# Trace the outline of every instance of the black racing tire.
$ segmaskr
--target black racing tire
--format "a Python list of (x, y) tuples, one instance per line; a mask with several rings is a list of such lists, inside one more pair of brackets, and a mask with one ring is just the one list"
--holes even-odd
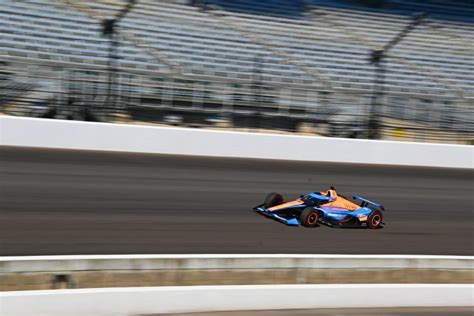
[(277, 205), (282, 204), (284, 200), (282, 195), (278, 193), (272, 192), (273, 193), (269, 193), (265, 199), (264, 204), (265, 208), (270, 208)]
[(311, 207), (306, 207), (301, 213), (299, 217), (300, 224), (306, 227), (313, 227), (317, 226), (319, 218), (319, 214)]
[(380, 211), (376, 210), (375, 210), (370, 213), (370, 214), (367, 221), (367, 227), (373, 229), (377, 229), (381, 227), (383, 219), (382, 213)]

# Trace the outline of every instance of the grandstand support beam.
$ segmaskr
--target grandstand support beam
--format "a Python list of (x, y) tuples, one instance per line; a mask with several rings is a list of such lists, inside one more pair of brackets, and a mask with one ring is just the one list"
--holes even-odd
[(261, 114), (262, 90), (262, 80), (263, 62), (264, 62), (263, 58), (260, 54), (256, 56), (254, 63), (254, 76), (252, 86), (254, 103), (257, 105), (256, 119), (257, 129), (261, 128)]
[(426, 12), (415, 16), (413, 20), (390, 41), (382, 48), (372, 50), (370, 61), (375, 66), (374, 83), (374, 87), (370, 107), (369, 118), (367, 126), (368, 138), (371, 139), (376, 139), (380, 138), (380, 119), (378, 114), (381, 101), (384, 93), (385, 73), (386, 72), (384, 60), (388, 52), (401, 41), (419, 25), (420, 25), (427, 16)]
[(107, 65), (108, 71), (108, 75), (107, 92), (105, 104), (104, 108), (105, 112), (104, 115), (106, 115), (115, 108), (115, 104), (116, 96), (114, 92), (114, 86), (116, 83), (116, 78), (118, 74), (117, 62), (120, 56), (117, 53), (119, 46), (118, 33), (117, 35), (116, 27), (119, 23), (133, 7), (136, 4), (137, 0), (128, 0), (128, 2), (122, 10), (118, 12), (114, 18), (110, 19), (106, 19), (102, 21), (102, 32), (103, 36), (109, 39), (109, 52)]
[(103, 115), (107, 116), (109, 110), (113, 109), (115, 105), (115, 93), (113, 93), (113, 87), (116, 83), (115, 79), (117, 74), (117, 70), (116, 63), (119, 57), (117, 54), (117, 51), (119, 43), (118, 43), (114, 29), (115, 19), (108, 19), (103, 21), (103, 35), (109, 39), (109, 44), (107, 66), (108, 76), (106, 97)]
[[(383, 59), (375, 63), (375, 72), (373, 92), (372, 91), (370, 110), (368, 125), (368, 137), (371, 139), (378, 139), (380, 136), (380, 124), (378, 116), (378, 111), (377, 106), (380, 102), (383, 97), (384, 91), (385, 71), (385, 67), (383, 64)], [(373, 55), (382, 53), (380, 50), (374, 50)]]
[[(164, 64), (168, 66), (170, 70), (171, 74), (178, 75), (183, 75), (182, 65), (177, 62), (168, 56), (162, 51), (160, 51), (148, 45), (144, 40), (140, 38), (136, 38), (134, 34), (123, 29), (120, 29), (120, 37), (122, 42), (125, 40), (137, 47), (144, 50), (145, 53), (149, 55), (155, 59), (159, 62)], [(79, 2), (69, 1), (64, 2), (75, 7), (81, 12), (85, 14), (91, 18), (100, 20), (103, 19), (103, 15), (98, 15), (95, 11), (89, 9)]]

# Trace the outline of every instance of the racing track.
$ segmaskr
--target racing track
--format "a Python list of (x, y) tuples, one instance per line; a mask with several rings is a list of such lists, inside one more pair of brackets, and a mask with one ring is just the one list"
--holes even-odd
[[(10, 147), (0, 147), (1, 189), (0, 220), (0, 255), (143, 253), (268, 253), (433, 254), (473, 255), (473, 171), (406, 167), (355, 165), (171, 156), (36, 149), (21, 149)], [(288, 227), (263, 217), (251, 211), (252, 207), (261, 201), (269, 191), (278, 191), (289, 197), (295, 197), (307, 191), (324, 189), (333, 184), (343, 194), (357, 193), (384, 204), (387, 226), (381, 230), (348, 229)]]

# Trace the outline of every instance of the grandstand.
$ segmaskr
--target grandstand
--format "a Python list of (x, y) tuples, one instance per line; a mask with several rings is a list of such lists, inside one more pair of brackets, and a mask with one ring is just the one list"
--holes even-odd
[[(257, 1), (245, 0), (169, 0), (163, 1), (139, 0), (119, 23), (117, 39), (119, 43), (117, 58), (111, 61), (109, 38), (103, 36), (101, 22), (112, 17), (124, 7), (127, 1), (98, 0), (94, 1), (62, 0), (15, 1), (5, 0), (0, 9), (0, 60), (6, 69), (0, 82), (2, 111), (8, 114), (80, 119), (114, 120), (123, 119), (163, 123), (170, 117), (177, 117), (178, 123), (201, 126), (229, 120), (226, 126), (297, 131), (306, 126), (313, 133), (333, 136), (364, 137), (374, 83), (374, 68), (369, 59), (371, 52), (381, 48), (409, 24), (414, 13), (423, 11), (429, 14), (427, 21), (415, 29), (388, 53), (385, 63), (384, 94), (377, 107), (377, 113), (383, 120), (383, 138), (421, 139), (425, 141), (472, 142), (474, 131), (473, 109), (474, 100), (474, 4), (469, 1), (432, 0), (428, 1), (388, 0), (384, 1), (266, 0)], [(113, 104), (106, 102), (108, 83), (113, 79)], [(109, 79), (112, 62), (115, 68), (114, 77)]]

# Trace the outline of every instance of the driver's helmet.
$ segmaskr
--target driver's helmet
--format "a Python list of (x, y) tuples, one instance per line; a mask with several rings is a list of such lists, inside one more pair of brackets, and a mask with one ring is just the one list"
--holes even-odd
[(336, 200), (338, 196), (334, 187), (331, 187), (330, 189), (325, 192), (321, 192), (323, 196), (324, 195), (330, 197), (334, 200)]

